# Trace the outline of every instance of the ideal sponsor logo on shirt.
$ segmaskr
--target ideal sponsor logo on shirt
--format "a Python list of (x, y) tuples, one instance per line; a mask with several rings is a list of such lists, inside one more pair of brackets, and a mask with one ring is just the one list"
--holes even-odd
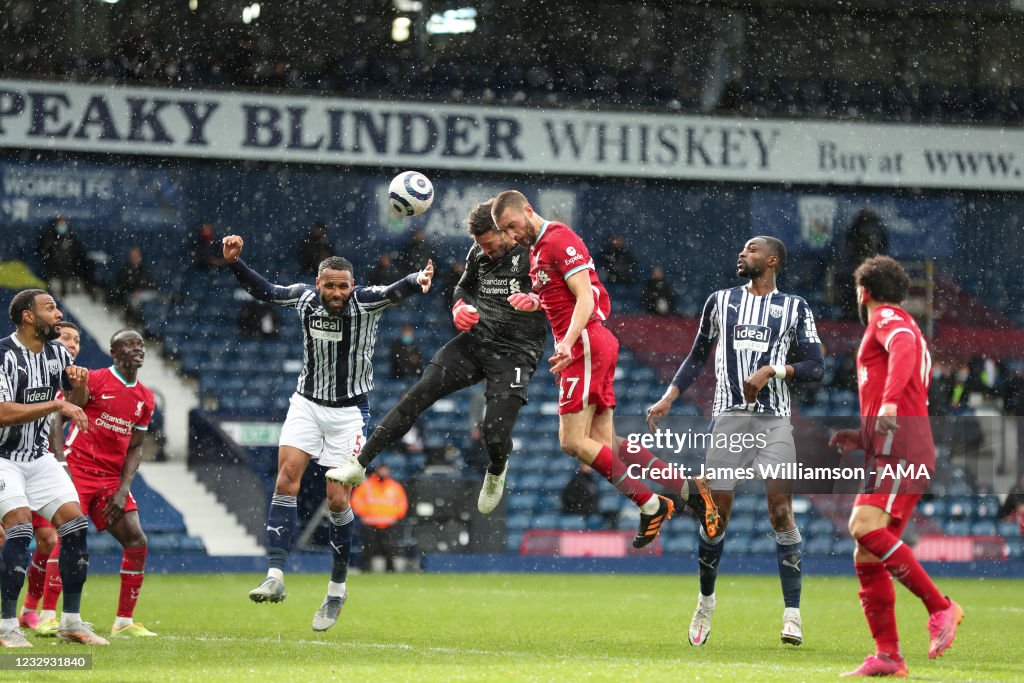
[(309, 320), (309, 326), (311, 329), (334, 332), (341, 331), (342, 322), (340, 318), (318, 317), (311, 317)]
[(53, 387), (30, 387), (25, 390), (24, 399), (24, 404), (33, 404), (46, 402), (52, 400), (53, 396)]
[(733, 327), (733, 347), (737, 350), (747, 350), (759, 352), (764, 352), (768, 351), (771, 332), (769, 327), (757, 325), (741, 324)]

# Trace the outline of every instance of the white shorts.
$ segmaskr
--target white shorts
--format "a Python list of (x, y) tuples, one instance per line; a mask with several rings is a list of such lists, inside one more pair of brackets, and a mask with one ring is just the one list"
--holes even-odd
[(56, 459), (53, 454), (49, 453), (34, 460), (23, 462), (0, 458), (0, 519), (12, 510), (25, 507), (38, 512), (48, 519), (66, 502), (78, 502), (78, 496), (73, 483), (65, 468)]
[(290, 446), (302, 450), (320, 465), (326, 467), (336, 467), (353, 457), (361, 449), (364, 438), (364, 416), (360, 406), (342, 407), (328, 407), (317, 404), (296, 393), (290, 397), (290, 406), (280, 434), (279, 446)]
[[(752, 412), (744, 410), (732, 410), (719, 415), (713, 422), (713, 444), (707, 451), (705, 463), (707, 468), (715, 469), (722, 473), (739, 469), (751, 469), (758, 480), (772, 477), (762, 477), (761, 466), (783, 465), (796, 462), (796, 452), (790, 419), (769, 414)], [(724, 474), (710, 479), (714, 491), (733, 491), (741, 478)], [(723, 448), (722, 442), (729, 444)]]

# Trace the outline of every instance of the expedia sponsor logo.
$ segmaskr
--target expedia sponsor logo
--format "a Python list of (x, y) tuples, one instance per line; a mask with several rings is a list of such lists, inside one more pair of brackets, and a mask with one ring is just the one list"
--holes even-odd
[(567, 266), (571, 265), (574, 263), (583, 261), (584, 258), (582, 254), (576, 253), (570, 257), (564, 260), (564, 264)]
[(771, 331), (769, 327), (749, 324), (740, 324), (733, 327), (733, 346), (735, 350), (748, 350), (763, 353), (768, 351), (771, 335)]
[(25, 390), (23, 403), (28, 404), (42, 403), (52, 400), (54, 395), (54, 389), (51, 387), (30, 387)]

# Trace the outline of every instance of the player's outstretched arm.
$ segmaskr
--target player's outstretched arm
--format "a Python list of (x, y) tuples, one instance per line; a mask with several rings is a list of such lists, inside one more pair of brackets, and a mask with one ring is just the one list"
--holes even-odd
[(241, 237), (237, 235), (229, 235), (223, 238), (223, 254), (228, 266), (242, 287), (253, 297), (262, 301), (276, 303), (283, 305), (291, 305), (296, 302), (305, 290), (302, 285), (294, 285), (287, 287), (274, 284), (269, 282), (249, 267), (240, 257), (244, 243)]
[[(381, 307), (398, 302), (413, 294), (426, 293), (431, 289), (434, 272), (433, 262), (429, 260), (424, 269), (418, 272), (412, 273), (390, 285), (358, 288), (354, 296), (362, 304), (368, 304), (373, 308)], [(374, 304), (382, 304), (382, 306), (372, 306)]]

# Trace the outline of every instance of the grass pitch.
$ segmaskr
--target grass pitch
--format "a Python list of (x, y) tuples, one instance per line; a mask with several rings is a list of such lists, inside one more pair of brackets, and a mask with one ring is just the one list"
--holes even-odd
[[(284, 603), (255, 605), (246, 597), (261, 575), (152, 575), (146, 580), (136, 618), (161, 635), (158, 639), (114, 640), (109, 648), (87, 648), (31, 637), (34, 655), (93, 653), (93, 669), (88, 672), (37, 672), (22, 675), (26, 680), (123, 681), (372, 681), (624, 681), (628, 680), (773, 681), (835, 681), (840, 672), (854, 668), (873, 648), (857, 599), (855, 579), (805, 577), (803, 599), (804, 645), (798, 648), (780, 644), (782, 605), (777, 577), (719, 577), (718, 606), (709, 643), (700, 649), (688, 646), (686, 632), (697, 595), (697, 576), (589, 575), (353, 575), (348, 582), (350, 596), (337, 626), (324, 633), (313, 633), (309, 623), (324, 594), (327, 576), (290, 574), (286, 578), (288, 597)], [(903, 649), (912, 677), (921, 680), (1021, 680), (1020, 647), (1024, 610), (1022, 581), (941, 579), (938, 584), (964, 607), (967, 615), (953, 647), (938, 661), (927, 660), (926, 612), (914, 596), (897, 586), (898, 612)], [(108, 633), (117, 603), (117, 576), (92, 576), (87, 585), (82, 611), (102, 635)]]

